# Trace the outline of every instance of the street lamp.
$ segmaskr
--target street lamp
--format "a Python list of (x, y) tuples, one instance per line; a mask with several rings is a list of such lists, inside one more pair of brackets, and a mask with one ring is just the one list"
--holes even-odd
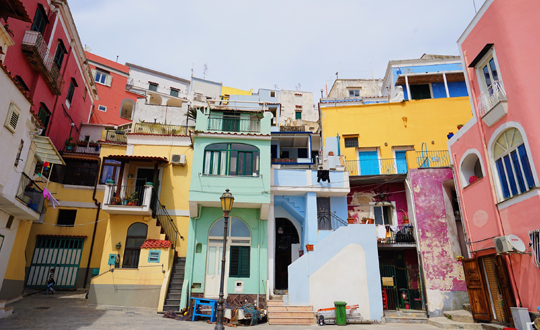
[(233, 205), (234, 199), (233, 195), (229, 191), (229, 189), (226, 189), (226, 192), (220, 197), (222, 209), (224, 213), (224, 227), (223, 246), (222, 259), (221, 272), (220, 287), (218, 304), (217, 309), (217, 313), (215, 330), (224, 330), (223, 320), (224, 316), (224, 292), (223, 294), (224, 288), (225, 266), (226, 252), (228, 225), (229, 213), (231, 210)]

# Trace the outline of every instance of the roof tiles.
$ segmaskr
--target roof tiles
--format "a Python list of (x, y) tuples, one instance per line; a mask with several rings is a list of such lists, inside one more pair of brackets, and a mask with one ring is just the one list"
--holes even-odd
[(167, 240), (148, 239), (148, 240), (145, 241), (141, 247), (141, 249), (148, 249), (159, 248), (157, 249), (163, 248), (163, 249), (171, 247), (171, 242)]

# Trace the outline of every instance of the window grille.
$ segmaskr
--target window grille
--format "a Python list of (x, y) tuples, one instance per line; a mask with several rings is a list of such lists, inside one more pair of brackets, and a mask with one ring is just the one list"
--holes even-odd
[(538, 229), (529, 232), (529, 236), (532, 246), (533, 262), (535, 263), (536, 267), (540, 268), (540, 229)]
[(345, 147), (348, 148), (355, 147), (353, 148), (358, 147), (358, 137), (353, 137), (349, 138), (346, 138), (344, 139), (345, 143)]

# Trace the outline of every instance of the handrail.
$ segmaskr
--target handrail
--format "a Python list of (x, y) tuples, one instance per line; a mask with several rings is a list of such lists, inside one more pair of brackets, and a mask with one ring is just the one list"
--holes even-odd
[(179, 232), (174, 221), (168, 213), (168, 212), (164, 205), (161, 204), (159, 199), (156, 197), (157, 210), (155, 212), (155, 216), (164, 230), (167, 237), (171, 243), (174, 250), (176, 247), (178, 242), (178, 238), (184, 239), (183, 237)]
[(343, 226), (347, 226), (348, 222), (342, 219), (335, 214), (331, 212), (318, 212), (317, 215), (318, 226), (319, 230), (330, 230), (334, 231)]
[(106, 186), (109, 190), (108, 198), (104, 202), (105, 205), (134, 206), (148, 206), (144, 204), (146, 190), (146, 186), (120, 186), (111, 184)]
[(492, 109), (498, 102), (507, 100), (507, 96), (505, 91), (502, 85), (498, 81), (494, 81), (487, 89), (478, 96), (478, 110), (481, 117), (482, 117)]
[(125, 135), (125, 131), (120, 131), (123, 133), (119, 133), (114, 130), (109, 130), (107, 131), (106, 132), (106, 136), (105, 140), (111, 142), (127, 143), (127, 136)]
[(331, 213), (332, 220), (332, 226), (334, 230), (336, 230), (341, 227), (343, 226), (347, 226), (348, 224), (348, 222), (344, 220), (339, 217), (334, 213)]
[(413, 226), (412, 224), (406, 224), (398, 226), (385, 225), (386, 229), (386, 238), (380, 240), (378, 243), (383, 244), (413, 244), (417, 241), (415, 241)]
[(451, 167), (449, 152), (446, 150), (437, 150), (435, 151), (425, 151), (417, 152), (417, 162), (419, 168), (432, 168)]

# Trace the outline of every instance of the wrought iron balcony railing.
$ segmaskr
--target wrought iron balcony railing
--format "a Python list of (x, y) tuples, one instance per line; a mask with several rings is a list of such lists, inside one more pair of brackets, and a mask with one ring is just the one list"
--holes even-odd
[(19, 200), (29, 208), (40, 214), (42, 213), (43, 209), (44, 202), (43, 191), (39, 186), (24, 173), (22, 173), (16, 197)]
[(383, 244), (415, 244), (414, 229), (411, 224), (404, 224), (406, 225), (396, 226), (386, 225), (386, 237), (384, 238), (378, 237), (378, 243)]
[(157, 123), (135, 123), (131, 133), (148, 134), (171, 135), (187, 135), (190, 128), (185, 126), (177, 125), (169, 125)]
[(496, 81), (486, 89), (478, 98), (478, 110), (481, 117), (482, 117), (495, 107), (499, 102), (507, 100), (507, 96), (505, 91), (501, 84), (497, 81)]
[(107, 188), (109, 192), (104, 202), (105, 205), (132, 206), (145, 206), (145, 199), (147, 191), (146, 186), (128, 186), (108, 185)]
[(432, 168), (451, 167), (449, 152), (446, 150), (439, 150), (435, 151), (417, 151), (416, 156), (417, 154), (417, 162), (419, 168)]

